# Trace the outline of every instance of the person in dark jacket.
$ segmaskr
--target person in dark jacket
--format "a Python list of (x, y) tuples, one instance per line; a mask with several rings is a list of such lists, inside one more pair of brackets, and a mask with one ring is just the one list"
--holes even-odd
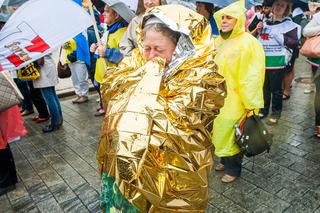
[(219, 31), (215, 20), (213, 16), (213, 14), (215, 11), (214, 5), (214, 1), (212, 0), (197, 0), (196, 3), (196, 9), (197, 13), (198, 13), (202, 15), (208, 20), (209, 20), (212, 30), (212, 33), (214, 37), (217, 37), (219, 35)]

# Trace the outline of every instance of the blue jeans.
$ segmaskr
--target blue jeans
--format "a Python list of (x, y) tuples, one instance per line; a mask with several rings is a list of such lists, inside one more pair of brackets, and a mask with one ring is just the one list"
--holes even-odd
[(58, 98), (56, 94), (55, 88), (54, 86), (52, 87), (41, 88), (41, 92), (44, 98), (49, 110), (49, 112), (51, 116), (51, 125), (58, 125), (62, 124), (63, 120), (61, 106)]

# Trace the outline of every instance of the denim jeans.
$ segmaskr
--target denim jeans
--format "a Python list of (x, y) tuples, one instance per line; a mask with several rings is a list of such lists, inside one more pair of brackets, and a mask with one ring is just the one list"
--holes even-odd
[(51, 116), (51, 125), (58, 125), (62, 124), (63, 120), (61, 106), (58, 98), (56, 94), (55, 88), (54, 86), (52, 87), (41, 88), (41, 91), (49, 110), (49, 112)]
[(259, 111), (263, 114), (268, 115), (269, 113), (269, 109), (272, 102), (272, 111), (271, 115), (276, 118), (280, 118), (282, 110), (282, 104), (283, 100), (282, 99), (283, 94), (282, 85), (285, 73), (283, 69), (279, 69), (281, 70), (266, 70), (265, 74), (264, 89), (263, 87), (264, 97), (264, 108)]
[(226, 174), (233, 176), (239, 177), (241, 175), (242, 165), (243, 154), (241, 153), (240, 153), (233, 156), (227, 157), (221, 157), (221, 162), (224, 166), (224, 170)]

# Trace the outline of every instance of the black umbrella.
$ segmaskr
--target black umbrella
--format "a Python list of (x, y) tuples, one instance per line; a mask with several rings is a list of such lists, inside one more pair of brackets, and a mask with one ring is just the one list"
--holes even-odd
[(28, 1), (29, 0), (9, 0), (8, 5), (9, 6), (20, 6), (24, 3)]
[(309, 9), (308, 0), (295, 0), (291, 1), (293, 2), (293, 9), (298, 8), (298, 7), (302, 9), (304, 11), (309, 11)]
[[(303, 11), (309, 11), (309, 9), (308, 0), (291, 0), (291, 1), (293, 4), (293, 9), (300, 7)], [(271, 6), (273, 4), (274, 0), (264, 0), (264, 3), (262, 4), (267, 5)]]

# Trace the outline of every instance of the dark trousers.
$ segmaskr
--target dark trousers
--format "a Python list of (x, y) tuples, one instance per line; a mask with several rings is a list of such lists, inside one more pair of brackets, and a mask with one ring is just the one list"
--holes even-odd
[(1, 149), (0, 152), (0, 188), (5, 188), (11, 185), (13, 185), (17, 183), (17, 178), (15, 165), (12, 153), (10, 148), (8, 144), (7, 147), (5, 149)]
[(92, 60), (91, 58), (91, 66), (89, 69), (88, 67), (89, 77), (91, 81), (94, 86), (94, 87), (98, 94), (100, 99), (100, 108), (103, 108), (102, 96), (101, 95), (100, 89), (100, 85), (99, 83), (95, 81), (94, 77), (95, 73), (96, 59), (93, 59), (93, 53), (91, 56)]
[(61, 125), (63, 121), (62, 112), (60, 102), (56, 94), (55, 87), (53, 86), (54, 87), (50, 87), (42, 88), (40, 89), (47, 105), (48, 106), (51, 117), (51, 124), (54, 125)]
[(233, 156), (227, 157), (221, 157), (221, 162), (224, 166), (224, 172), (229, 175), (238, 177), (241, 175), (242, 163), (243, 155), (244, 154), (240, 153)]
[(33, 86), (33, 82), (31, 81), (22, 81), (18, 79), (15, 79), (15, 81), (24, 98), (23, 104), (22, 105), (22, 109), (30, 111), (33, 110), (32, 104), (34, 104), (39, 114), (39, 118), (45, 118), (49, 117), (49, 114), (46, 103), (44, 99), (40, 90), (41, 89), (35, 88)]
[(314, 101), (315, 118), (315, 124), (316, 126), (320, 126), (320, 72), (319, 68), (318, 70), (314, 71), (313, 69), (314, 81), (315, 87), (316, 89)]
[(272, 111), (271, 115), (276, 118), (280, 118), (282, 110), (282, 99), (283, 94), (282, 85), (285, 73), (283, 69), (279, 70), (266, 70), (265, 74), (265, 78), (263, 90), (264, 94), (264, 108), (260, 110), (260, 113), (264, 114), (265, 116), (269, 114), (270, 105), (272, 102)]
[(16, 78), (14, 80), (21, 93), (22, 94), (24, 99), (21, 106), (22, 110), (26, 110), (31, 111), (33, 110), (33, 105), (31, 96), (27, 81), (22, 81)]

